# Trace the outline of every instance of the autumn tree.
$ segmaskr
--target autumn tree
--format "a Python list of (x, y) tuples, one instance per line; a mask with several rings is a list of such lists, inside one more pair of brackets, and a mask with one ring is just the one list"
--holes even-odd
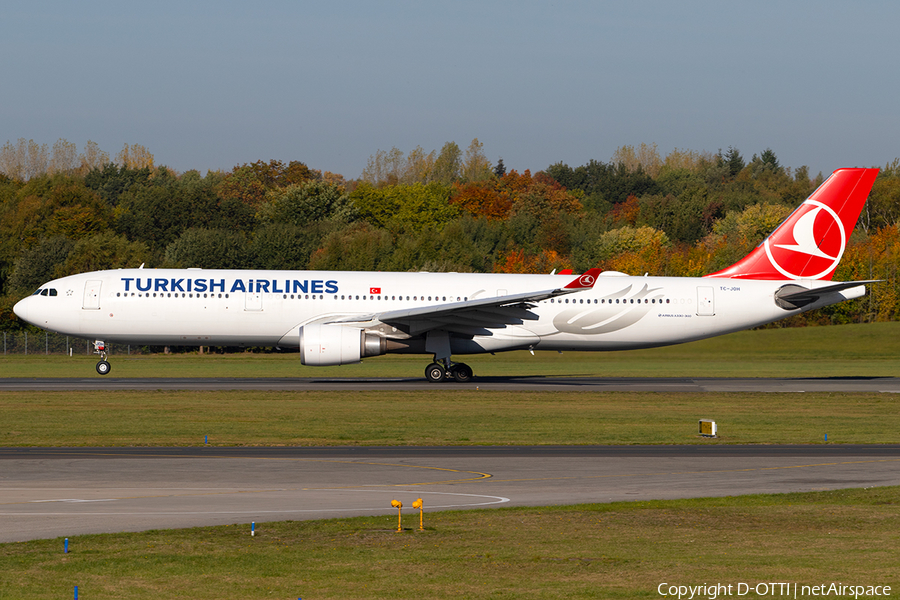
[(513, 249), (500, 255), (498, 262), (494, 264), (496, 272), (505, 273), (548, 273), (570, 268), (570, 263), (566, 258), (561, 256), (554, 250), (543, 249), (534, 254), (529, 254), (521, 249)]
[(94, 169), (99, 169), (110, 162), (110, 158), (108, 153), (100, 149), (98, 144), (92, 141), (88, 140), (82, 152), (79, 156), (80, 165), (79, 166), (79, 172), (83, 174), (87, 173)]
[(455, 181), (451, 202), (471, 215), (485, 217), (489, 219), (503, 219), (507, 218), (512, 207), (512, 199), (509, 194), (501, 190), (496, 180), (463, 183)]
[(492, 175), (492, 165), (483, 153), (483, 145), (475, 137), (466, 151), (461, 167), (461, 178), (466, 181), (472, 182), (490, 179)]
[(130, 145), (126, 143), (123, 148), (116, 156), (116, 162), (121, 166), (131, 169), (152, 168), (154, 164), (154, 157), (147, 148), (139, 144), (134, 144)]
[(234, 167), (221, 181), (217, 188), (216, 193), (225, 200), (236, 200), (257, 209), (263, 205), (269, 191), (303, 183), (307, 181), (319, 178), (321, 174), (310, 170), (304, 163), (297, 161), (291, 161), (287, 164), (277, 160), (271, 160), (267, 163), (261, 160), (254, 163)]
[(74, 173), (79, 166), (79, 156), (77, 146), (73, 143), (61, 138), (53, 145), (47, 170), (48, 174), (67, 173)]
[(435, 151), (428, 153), (418, 146), (405, 157), (402, 151), (395, 147), (388, 151), (379, 150), (369, 158), (367, 165), (360, 178), (364, 182), (377, 186), (382, 185), (429, 183), (432, 179), (436, 157)]
[(49, 150), (47, 144), (39, 144), (33, 140), (26, 140), (20, 137), (14, 146), (9, 140), (0, 149), (0, 171), (13, 180), (25, 182), (35, 177), (46, 173), (49, 165)]
[(663, 164), (656, 143), (650, 144), (642, 143), (637, 149), (633, 146), (628, 145), (624, 145), (618, 148), (614, 153), (611, 162), (614, 165), (620, 165), (630, 172), (634, 173), (640, 170), (653, 178), (657, 177)]

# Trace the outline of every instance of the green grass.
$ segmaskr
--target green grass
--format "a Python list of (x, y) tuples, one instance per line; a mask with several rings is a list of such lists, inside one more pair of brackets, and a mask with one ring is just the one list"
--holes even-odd
[[(900, 322), (873, 324), (746, 331), (673, 347), (621, 352), (537, 352), (534, 357), (527, 352), (500, 353), (496, 355), (456, 356), (457, 360), (466, 361), (479, 376), (540, 375), (554, 376), (749, 377), (767, 377), (900, 376)], [(421, 377), (430, 357), (393, 355), (366, 359), (360, 364), (335, 367), (303, 367), (297, 354), (207, 354), (200, 356), (195, 353), (172, 355), (135, 355), (117, 354), (110, 357), (113, 377)], [(97, 357), (80, 355), (71, 358), (60, 355), (7, 355), (0, 358), (3, 377), (100, 377), (94, 370)]]
[[(62, 539), (0, 545), (0, 599), (70, 598), (76, 584), (83, 599), (122, 598), (658, 598), (657, 585), (788, 581), (810, 586), (833, 582), (900, 587), (896, 568), (900, 487), (807, 494), (426, 513), (426, 532), (415, 532), (415, 515), (407, 511), (404, 532), (395, 534), (396, 516), (262, 524), (252, 539), (246, 525), (71, 538), (70, 554), (62, 554)], [(887, 394), (842, 394), (469, 392), (446, 386), (423, 392), (0, 392), (0, 446), (200, 445), (206, 434), (213, 445), (448, 444), (820, 443), (827, 432), (829, 443), (900, 443), (900, 398)], [(513, 353), (466, 358), (479, 375), (630, 376), (785, 376), (789, 377), (900, 376), (900, 323), (746, 332), (671, 348), (619, 353)], [(354, 366), (319, 369), (302, 368), (296, 355), (195, 355), (113, 356), (113, 377), (260, 377), (421, 377), (426, 357), (379, 357)], [(5, 356), (0, 361), (3, 377), (94, 377), (92, 357)], [(721, 437), (716, 441), (697, 438), (697, 419), (716, 419)]]
[(662, 583), (685, 585), (789, 582), (811, 586), (835, 582), (850, 585), (890, 585), (894, 596), (900, 588), (896, 553), (900, 528), (900, 487), (725, 498), (426, 513), (426, 531), (417, 532), (418, 518), (411, 510), (404, 515), (404, 531), (396, 534), (396, 516), (260, 524), (251, 539), (248, 525), (71, 537), (69, 554), (62, 554), (62, 539), (0, 545), (0, 599), (71, 598), (76, 584), (82, 599), (205, 598), (406, 599), (577, 599), (660, 598), (656, 588)]
[[(822, 443), (827, 433), (829, 443), (900, 443), (900, 396), (893, 394), (777, 393), (521, 392), (447, 390), (415, 392), (249, 392), (245, 391), (67, 392), (6, 392), (0, 395), (0, 446), (186, 446), (203, 444), (206, 435), (212, 445), (362, 445), (559, 444)], [(720, 439), (698, 438), (698, 421), (701, 417), (717, 421)]]

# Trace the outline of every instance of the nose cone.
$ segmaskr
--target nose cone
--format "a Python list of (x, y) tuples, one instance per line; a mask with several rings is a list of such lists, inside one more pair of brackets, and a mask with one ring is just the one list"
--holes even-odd
[(27, 298), (21, 300), (14, 305), (13, 310), (17, 317), (24, 321), (29, 322), (28, 319), (28, 304), (31, 299), (30, 297), (25, 297)]

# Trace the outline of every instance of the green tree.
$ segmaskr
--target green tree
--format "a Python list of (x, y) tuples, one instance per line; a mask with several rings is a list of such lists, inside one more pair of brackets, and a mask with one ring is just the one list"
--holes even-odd
[(628, 197), (633, 195), (639, 197), (648, 194), (656, 194), (660, 192), (658, 184), (638, 165), (633, 171), (623, 163), (613, 165), (591, 160), (586, 164), (574, 169), (563, 163), (557, 163), (547, 168), (544, 172), (569, 190), (580, 190), (584, 193), (585, 205), (590, 208), (594, 206), (603, 207), (605, 202), (615, 204), (626, 201)]
[(251, 231), (256, 225), (255, 209), (236, 198), (220, 198), (216, 192), (223, 176), (209, 172), (205, 178), (195, 171), (189, 171), (177, 178), (171, 171), (160, 168), (149, 186), (134, 186), (120, 196), (120, 205), (117, 211), (116, 228), (130, 239), (146, 242), (153, 251), (161, 252), (187, 229), (196, 228), (218, 229), (245, 232)]
[(329, 233), (340, 230), (336, 221), (319, 221), (303, 226), (281, 223), (268, 223), (255, 230), (249, 248), (255, 268), (264, 269), (279, 269), (300, 270), (309, 268), (310, 257), (314, 251), (321, 247), (324, 239)]
[(310, 268), (317, 270), (342, 270), (365, 271), (387, 270), (385, 266), (390, 259), (393, 251), (393, 246), (390, 233), (382, 229), (376, 228), (366, 223), (358, 223), (344, 230), (333, 232), (327, 236), (321, 248), (314, 252), (310, 260)]
[(877, 177), (860, 219), (859, 225), (866, 231), (874, 231), (882, 228), (900, 225), (900, 174), (895, 175), (889, 164)]
[(133, 169), (123, 166), (119, 167), (115, 163), (109, 162), (99, 168), (91, 169), (84, 178), (85, 186), (94, 191), (110, 206), (114, 207), (118, 205), (120, 195), (134, 186), (144, 186), (149, 184), (152, 171), (149, 167)]
[(627, 226), (621, 228), (608, 231), (602, 234), (597, 241), (594, 248), (593, 257), (594, 264), (626, 252), (635, 252), (647, 247), (657, 244), (665, 246), (670, 244), (665, 232), (646, 226), (636, 228)]
[(721, 219), (714, 224), (712, 232), (703, 241), (704, 246), (715, 255), (711, 267), (715, 271), (725, 268), (736, 262), (756, 246), (784, 220), (791, 212), (790, 208), (782, 205), (764, 204), (754, 204), (741, 211), (730, 211)]
[(59, 276), (62, 268), (75, 245), (72, 241), (63, 237), (57, 237), (41, 238), (33, 247), (23, 250), (16, 260), (13, 272), (9, 279), (9, 293), (13, 295), (26, 295), (44, 283)]
[(719, 162), (725, 166), (731, 179), (733, 179), (743, 170), (746, 165), (744, 160), (737, 148), (730, 146), (724, 156), (720, 155)]
[(97, 235), (77, 241), (65, 262), (57, 271), (59, 276), (102, 270), (138, 267), (151, 259), (151, 254), (146, 244), (139, 242), (132, 242), (110, 231), (106, 231)]
[(476, 138), (472, 140), (466, 152), (461, 167), (461, 178), (469, 182), (486, 180), (491, 178), (492, 174), (492, 167), (490, 162), (483, 153), (483, 144)]
[(335, 184), (317, 180), (313, 180), (270, 191), (267, 196), (267, 202), (260, 212), (265, 219), (272, 222), (304, 226), (319, 220), (334, 219), (350, 221), (354, 216), (353, 206), (343, 188)]
[(459, 210), (449, 203), (451, 187), (437, 183), (421, 184), (387, 186), (377, 188), (369, 184), (361, 184), (349, 195), (359, 218), (397, 234), (407, 231), (417, 231), (429, 225), (438, 229), (457, 216)]
[(165, 251), (165, 262), (175, 267), (186, 268), (225, 269), (239, 269), (252, 267), (250, 253), (243, 233), (231, 230), (223, 230), (192, 228), (183, 232), (175, 241), (168, 245)]
[(445, 185), (449, 185), (460, 178), (461, 162), (461, 150), (455, 142), (446, 142), (442, 148), (434, 163), (434, 167), (432, 176), (432, 180)]

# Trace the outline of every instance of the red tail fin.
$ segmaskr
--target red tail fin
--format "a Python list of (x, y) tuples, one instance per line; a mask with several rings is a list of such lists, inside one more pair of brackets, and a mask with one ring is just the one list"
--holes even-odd
[(810, 279), (831, 280), (846, 247), (847, 240), (854, 227), (878, 173), (878, 169), (849, 168), (837, 170), (769, 236), (747, 256), (728, 268), (705, 276), (713, 277), (773, 280), (788, 279)]

